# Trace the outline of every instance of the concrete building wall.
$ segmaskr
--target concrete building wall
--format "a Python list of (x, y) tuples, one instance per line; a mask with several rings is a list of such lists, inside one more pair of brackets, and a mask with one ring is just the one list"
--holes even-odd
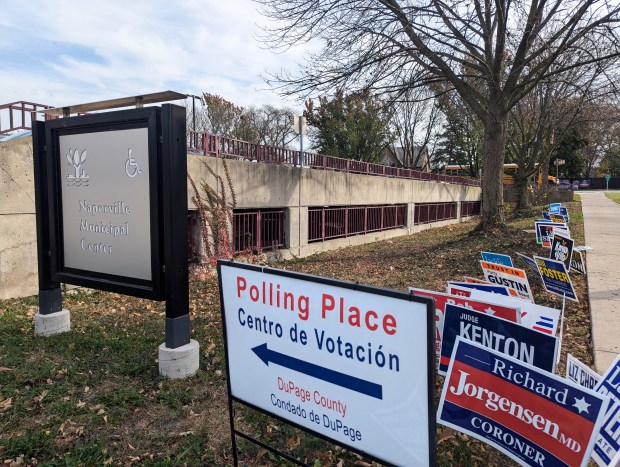
[[(240, 161), (226, 161), (234, 189), (238, 208), (284, 208), (287, 212), (285, 229), (288, 247), (278, 251), (275, 255), (284, 258), (309, 255), (317, 252), (389, 238), (455, 222), (460, 219), (417, 226), (413, 225), (415, 203), (475, 201), (480, 200), (480, 188), (382, 177)], [(37, 294), (38, 289), (32, 146), (30, 138), (0, 143), (0, 299)], [(380, 205), (378, 204), (407, 204), (407, 226), (403, 228), (308, 244), (308, 207), (323, 206)], [(229, 201), (232, 197), (227, 187), (223, 161), (217, 158), (188, 155), (188, 171), (202, 194), (200, 184), (204, 181), (221, 191), (220, 186), (207, 167), (222, 178)], [(193, 190), (188, 184), (189, 209), (195, 209), (192, 202)]]
[(34, 199), (34, 188), (32, 154), (32, 145), (30, 139), (24, 139), (0, 144), (0, 299), (23, 296), (34, 295), (38, 290), (37, 267), (36, 234)]

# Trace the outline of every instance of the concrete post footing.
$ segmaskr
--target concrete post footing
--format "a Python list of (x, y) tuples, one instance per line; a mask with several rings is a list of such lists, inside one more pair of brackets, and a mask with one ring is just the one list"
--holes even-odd
[(183, 379), (187, 377), (192, 376), (197, 373), (199, 366), (199, 343), (195, 340), (191, 339), (188, 344), (173, 349), (167, 348), (165, 342), (159, 346), (159, 371), (161, 375), (173, 379)]
[(44, 337), (66, 332), (70, 331), (70, 313), (68, 309), (63, 309), (57, 312), (46, 314), (37, 313), (35, 316), (35, 335)]

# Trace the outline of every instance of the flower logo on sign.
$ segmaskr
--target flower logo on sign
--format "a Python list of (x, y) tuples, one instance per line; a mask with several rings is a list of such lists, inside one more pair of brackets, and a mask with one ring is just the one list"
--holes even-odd
[(67, 186), (89, 186), (89, 175), (82, 169), (82, 165), (85, 163), (87, 154), (86, 149), (81, 152), (77, 148), (74, 151), (70, 148), (66, 156), (69, 165), (71, 165), (75, 170), (75, 174), (69, 173), (67, 176)]

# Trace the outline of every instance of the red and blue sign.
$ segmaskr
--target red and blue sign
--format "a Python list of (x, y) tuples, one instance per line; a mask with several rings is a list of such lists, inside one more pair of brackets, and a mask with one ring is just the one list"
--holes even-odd
[(553, 372), (556, 359), (557, 337), (539, 332), (518, 324), (459, 306), (447, 304), (445, 308), (444, 326), (440, 357), (439, 373), (443, 375), (447, 371), (452, 353), (457, 337), (461, 337), (476, 342), (542, 369)]
[(444, 385), (438, 411), (438, 422), (467, 434), (493, 446), (520, 464), (540, 466), (586, 466), (608, 404), (606, 397), (572, 382), (472, 342), (459, 338), (456, 343)]
[(601, 394), (606, 395), (611, 399), (598, 437), (597, 437), (592, 456), (597, 463), (602, 466), (616, 466), (620, 460), (620, 355), (618, 355), (599, 383), (596, 387), (596, 391)]

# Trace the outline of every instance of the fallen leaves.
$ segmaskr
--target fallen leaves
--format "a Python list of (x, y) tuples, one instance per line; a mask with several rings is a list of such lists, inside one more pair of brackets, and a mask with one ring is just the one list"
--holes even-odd
[(12, 407), (13, 399), (14, 398), (10, 397), (2, 401), (0, 401), (0, 413), (2, 413)]

